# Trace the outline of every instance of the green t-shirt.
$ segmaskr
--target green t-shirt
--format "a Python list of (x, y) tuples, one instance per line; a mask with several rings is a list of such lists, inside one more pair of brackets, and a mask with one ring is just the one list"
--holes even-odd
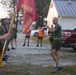
[(60, 38), (61, 40), (62, 34), (62, 29), (60, 25), (59, 24), (54, 27), (55, 31), (54, 34), (54, 38)]

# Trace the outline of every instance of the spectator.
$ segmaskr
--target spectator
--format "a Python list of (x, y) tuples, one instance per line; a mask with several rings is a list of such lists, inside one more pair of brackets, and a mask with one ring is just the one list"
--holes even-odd
[(17, 45), (17, 40), (16, 42), (17, 37), (17, 33), (16, 24), (14, 22), (12, 29), (12, 36), (11, 41), (11, 45), (12, 49), (11, 47), (12, 50), (16, 50), (16, 48), (14, 48), (14, 42), (16, 47)]
[(39, 46), (39, 42), (40, 43), (40, 47), (42, 47), (42, 42), (44, 35), (44, 31), (42, 27), (40, 25), (39, 27), (38, 38), (36, 47), (38, 47)]
[[(48, 32), (49, 40), (51, 46), (52, 48), (53, 36), (53, 32), (50, 32), (50, 29)], [(52, 30), (53, 29), (53, 25), (51, 25)]]
[(27, 44), (27, 46), (29, 46), (29, 42), (31, 30), (29, 27), (28, 30), (26, 32), (24, 42), (23, 46), (25, 46), (26, 40), (28, 41)]

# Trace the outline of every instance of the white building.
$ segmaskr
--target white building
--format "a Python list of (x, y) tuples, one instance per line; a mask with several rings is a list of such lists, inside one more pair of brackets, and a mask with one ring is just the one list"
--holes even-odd
[(69, 29), (75, 25), (76, 25), (76, 1), (72, 0), (52, 0), (50, 4), (49, 10), (47, 18), (48, 25), (51, 25), (52, 23), (53, 16), (54, 17), (58, 17), (59, 19), (59, 23), (62, 27), (62, 29)]

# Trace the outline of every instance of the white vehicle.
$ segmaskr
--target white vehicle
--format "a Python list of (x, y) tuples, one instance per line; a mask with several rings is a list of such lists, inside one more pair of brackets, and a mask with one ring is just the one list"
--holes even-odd
[[(32, 30), (31, 32), (31, 36), (35, 36), (35, 38), (38, 34), (38, 30), (39, 32), (38, 28), (37, 30)], [(48, 34), (48, 29), (46, 27), (42, 27), (44, 31), (44, 36), (47, 36)]]

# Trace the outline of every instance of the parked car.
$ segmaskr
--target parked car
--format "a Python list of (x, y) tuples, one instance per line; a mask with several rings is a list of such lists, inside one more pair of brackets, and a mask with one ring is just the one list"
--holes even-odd
[[(39, 32), (38, 28), (37, 30), (32, 30), (31, 32), (31, 36), (35, 36), (35, 38), (38, 34), (38, 30)], [(44, 31), (44, 36), (47, 36), (48, 34), (48, 29), (46, 27), (42, 27)]]
[(70, 29), (66, 30), (62, 30), (62, 46), (65, 47), (72, 47), (75, 51), (76, 49), (76, 25)]

